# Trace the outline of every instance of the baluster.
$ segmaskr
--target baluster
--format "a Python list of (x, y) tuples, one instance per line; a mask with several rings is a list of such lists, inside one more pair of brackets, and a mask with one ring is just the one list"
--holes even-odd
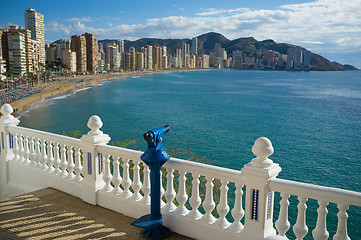
[(66, 146), (65, 144), (61, 144), (61, 162), (60, 166), (62, 170), (61, 175), (62, 177), (66, 177), (68, 173), (66, 169), (67, 163), (67, 158), (66, 160), (67, 156)]
[(146, 205), (150, 205), (150, 172), (149, 167), (145, 164), (143, 163), (144, 168), (143, 173), (144, 173), (144, 177), (143, 184), (141, 189), (144, 195), (142, 200), (140, 202)]
[(139, 171), (140, 171), (139, 162), (138, 160), (133, 160), (134, 165), (133, 170), (133, 181), (131, 185), (131, 186), (134, 191), (134, 193), (132, 197), (131, 198), (132, 200), (139, 201), (141, 198), (142, 200), (142, 195), (140, 194), (140, 190), (142, 185), (140, 180)]
[(120, 169), (119, 171), (120, 163), (121, 159), (114, 156), (113, 157), (114, 161), (113, 166), (113, 176), (112, 181), (114, 185), (114, 188), (112, 192), (117, 195), (121, 194), (124, 191), (120, 188), (120, 184), (122, 180), (122, 179), (120, 175)]
[(188, 197), (186, 193), (186, 187), (185, 182), (186, 184), (186, 179), (185, 174), (187, 173), (183, 170), (179, 170), (179, 182), (178, 193), (176, 197), (177, 201), (179, 205), (175, 211), (174, 212), (183, 216), (189, 213), (189, 211), (185, 206), (186, 200), (187, 202)]
[(58, 143), (54, 143), (54, 159), (55, 173), (56, 175), (60, 175), (61, 173), (60, 164), (61, 164), (59, 151), (60, 151), (59, 145)]
[(74, 165), (73, 151), (73, 147), (69, 146), (68, 149), (68, 162), (67, 166), (68, 172), (67, 179), (72, 180), (75, 176), (75, 174), (73, 172), (75, 164)]
[(297, 206), (298, 208), (298, 212), (296, 224), (293, 227), (293, 231), (298, 240), (302, 240), (306, 235), (308, 231), (308, 228), (306, 224), (306, 211), (307, 207), (306, 202), (308, 199), (305, 197), (303, 197), (299, 196), (298, 198), (299, 202)]
[(210, 224), (212, 224), (215, 220), (214, 215), (213, 217), (212, 212), (213, 208), (214, 210), (215, 204), (213, 200), (213, 182), (212, 184), (213, 178), (209, 176), (206, 176), (206, 182), (207, 180), (206, 187), (206, 194), (205, 199), (203, 203), (203, 207), (206, 212), (201, 219), (206, 222)]
[(227, 215), (229, 211), (228, 200), (227, 201), (228, 186), (227, 186), (229, 182), (226, 180), (222, 179), (221, 181), (221, 185), (222, 184), (220, 189), (221, 191), (220, 201), (217, 207), (217, 211), (219, 215), (219, 217), (217, 221), (216, 222), (217, 225), (223, 228), (227, 228), (230, 224), (226, 218), (226, 214)]
[(162, 209), (165, 205), (165, 202), (163, 200), (163, 196), (165, 192), (163, 185), (163, 179), (162, 175), (163, 177), (163, 173), (161, 170), (160, 175), (160, 193), (161, 191), (160, 195), (161, 199), (160, 198), (161, 203), (161, 207)]
[(132, 182), (129, 176), (129, 159), (123, 159), (123, 178), (121, 183), (124, 189), (122, 194), (125, 198), (129, 198), (132, 194), (132, 193), (129, 188), (131, 186), (131, 182)]
[(108, 153), (105, 157), (104, 162), (104, 170), (103, 179), (105, 183), (105, 185), (102, 190), (106, 192), (109, 192), (113, 190), (113, 187), (111, 185), (111, 181), (112, 177), (110, 169), (110, 162), (109, 155)]
[(46, 171), (48, 167), (46, 164), (47, 159), (46, 148), (46, 140), (41, 141), (39, 138), (37, 141), (39, 145), (39, 148), (41, 145), (41, 158), (40, 156), (41, 164), (42, 165), (41, 168), (43, 171)]
[(282, 199), (280, 202), (280, 210), (279, 217), (275, 224), (277, 229), (280, 236), (285, 236), (286, 233), (290, 227), (290, 224), (288, 220), (288, 209), (289, 203), (288, 199), (290, 195), (287, 193), (283, 193), (282, 191), (281, 195)]
[(348, 207), (349, 209), (348, 205), (342, 204), (339, 203), (337, 206), (339, 210), (338, 215), (337, 213), (338, 220), (337, 233), (334, 235), (333, 240), (350, 240), (350, 238), (347, 233), (347, 221), (348, 215), (346, 211), (347, 211)]
[(82, 168), (81, 161), (81, 154), (80, 149), (79, 147), (75, 147), (75, 163), (74, 170), (76, 175), (75, 176), (73, 180), (73, 181), (80, 182), (82, 180), (81, 173)]
[(34, 137), (29, 137), (30, 141), (29, 146), (30, 144), (30, 157), (29, 155), (30, 161), (30, 166), (36, 168), (40, 167), (37, 165), (40, 164), (40, 160), (39, 155), (40, 157), (39, 143), (36, 138), (36, 141)]
[(31, 163), (30, 158), (29, 160), (31, 154), (29, 148), (29, 140), (27, 136), (24, 136), (25, 140), (24, 144), (25, 150), (25, 165), (29, 165)]
[(233, 219), (234, 217), (234, 221), (231, 225), (230, 229), (236, 232), (238, 232), (242, 231), (243, 227), (243, 223), (242, 225), (241, 220), (242, 219), (244, 215), (244, 211), (242, 205), (242, 199), (243, 193), (242, 189), (244, 185), (237, 182), (236, 184), (235, 197), (235, 204), (231, 212)]
[(202, 215), (199, 211), (198, 209), (201, 203), (201, 199), (199, 195), (199, 182), (200, 184), (199, 178), (199, 174), (193, 173), (192, 174), (193, 178), (192, 183), (192, 195), (189, 201), (192, 208), (192, 209), (188, 215), (187, 216), (193, 219), (195, 219), (197, 220), (202, 217)]
[(19, 139), (19, 162), (24, 163), (25, 159), (24, 154), (25, 154), (24, 150), (25, 152), (24, 147), (24, 140), (23, 135), (20, 135), (18, 141)]
[(14, 141), (14, 145), (13, 152), (15, 156), (14, 159), (15, 161), (19, 161), (20, 157), (19, 152), (19, 143), (18, 134), (16, 133), (13, 134)]
[(54, 162), (53, 150), (53, 146), (51, 141), (48, 141), (47, 149), (48, 153), (47, 164), (48, 162), (48, 168), (47, 172), (49, 173), (53, 173), (55, 169), (53, 166)]
[(316, 227), (312, 232), (312, 235), (315, 240), (324, 240), (328, 239), (329, 234), (326, 228), (326, 216), (328, 212), (327, 208), (328, 202), (326, 201), (319, 200), (318, 202), (319, 206), (318, 211), (317, 209), (318, 215)]
[(175, 203), (174, 205), (173, 201), (176, 195), (176, 193), (174, 190), (174, 186), (173, 182), (174, 178), (173, 171), (175, 171), (171, 168), (167, 168), (167, 188), (165, 193), (165, 197), (167, 201), (167, 202), (163, 209), (164, 210), (168, 212), (171, 212), (175, 210), (176, 208)]

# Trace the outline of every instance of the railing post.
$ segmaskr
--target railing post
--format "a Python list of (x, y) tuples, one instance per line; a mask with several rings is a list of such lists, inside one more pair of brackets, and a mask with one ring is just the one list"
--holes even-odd
[(243, 231), (241, 231), (241, 239), (258, 240), (263, 239), (267, 237), (271, 237), (266, 239), (273, 239), (271, 236), (275, 236), (274, 240), (279, 238), (276, 237), (276, 231), (273, 226), (273, 211), (274, 193), (268, 190), (268, 181), (278, 175), (282, 168), (277, 164), (273, 163), (268, 157), (273, 154), (274, 150), (271, 142), (268, 138), (262, 137), (256, 140), (254, 146), (252, 147), (252, 151), (257, 157), (253, 159), (250, 163), (246, 164), (241, 171), (245, 177), (246, 185), (246, 196), (245, 219), (245, 225)]
[(96, 205), (97, 203), (97, 191), (103, 188), (105, 184), (103, 178), (103, 162), (104, 158), (101, 154), (96, 151), (96, 146), (101, 145), (106, 145), (110, 141), (110, 137), (106, 134), (99, 130), (103, 124), (100, 118), (94, 115), (89, 120), (87, 125), (91, 130), (87, 134), (82, 136), (81, 140), (83, 143), (83, 174), (84, 178), (81, 182), (83, 185), (83, 200), (91, 204)]
[(0, 160), (0, 199), (5, 199), (7, 192), (7, 184), (9, 179), (7, 169), (8, 171), (7, 162), (15, 157), (13, 150), (14, 143), (14, 138), (7, 130), (7, 126), (16, 126), (19, 124), (19, 120), (11, 115), (13, 109), (10, 104), (4, 104), (1, 108), (2, 117), (0, 119), (0, 142), (1, 140), (0, 147), (1, 151)]

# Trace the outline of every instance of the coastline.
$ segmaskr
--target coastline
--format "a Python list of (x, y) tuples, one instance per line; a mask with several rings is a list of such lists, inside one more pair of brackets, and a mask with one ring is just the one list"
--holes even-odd
[(197, 71), (201, 71), (204, 69), (189, 69), (185, 70), (175, 69), (170, 70), (143, 71), (128, 72), (112, 73), (101, 74), (85, 75), (78, 75), (70, 77), (64, 77), (58, 78), (54, 81), (37, 84), (33, 87), (40, 88), (44, 88), (41, 92), (31, 95), (15, 101), (9, 103), (13, 107), (14, 111), (13, 115), (17, 117), (19, 116), (28, 109), (34, 104), (40, 102), (44, 100), (68, 93), (73, 90), (86, 87), (87, 86), (104, 81), (119, 78), (152, 74), (156, 74), (172, 72)]

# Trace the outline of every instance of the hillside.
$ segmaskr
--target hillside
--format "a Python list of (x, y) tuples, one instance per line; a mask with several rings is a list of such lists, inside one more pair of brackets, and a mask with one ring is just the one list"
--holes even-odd
[[(219, 43), (226, 51), (230, 57), (233, 51), (240, 50), (248, 56), (260, 57), (264, 51), (270, 50), (274, 50), (282, 54), (287, 54), (288, 48), (295, 47), (300, 49), (304, 49), (303, 47), (285, 43), (277, 43), (270, 39), (262, 41), (257, 41), (254, 37), (240, 38), (231, 41), (221, 34), (213, 32), (210, 32), (205, 34), (198, 36), (198, 54), (208, 54), (213, 50), (216, 43)], [(132, 46), (135, 47), (136, 51), (140, 51), (141, 47), (146, 45), (159, 46), (167, 46), (167, 50), (169, 54), (173, 54), (177, 48), (181, 48), (183, 42), (184, 43), (191, 44), (191, 39), (167, 39), (148, 38), (144, 38), (134, 41), (125, 40), (125, 52)], [(311, 70), (331, 71), (350, 70), (359, 70), (352, 65), (345, 65), (335, 62), (331, 62), (327, 59), (317, 54), (311, 52)], [(112, 40), (107, 39), (105, 40), (100, 40), (99, 43), (105, 44), (116, 40)]]

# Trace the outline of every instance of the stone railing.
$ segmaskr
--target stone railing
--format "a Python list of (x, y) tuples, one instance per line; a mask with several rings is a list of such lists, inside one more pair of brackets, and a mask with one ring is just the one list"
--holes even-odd
[[(272, 143), (266, 138), (260, 138), (255, 141), (252, 151), (257, 157), (247, 164), (239, 171), (178, 159), (172, 158), (164, 165), (162, 177), (162, 206), (163, 224), (173, 231), (197, 239), (285, 239), (291, 224), (288, 219), (289, 195), (295, 195), (299, 199), (297, 220), (293, 227), (294, 236), (302, 240), (308, 232), (305, 218), (308, 198), (318, 199), (317, 223), (312, 232), (313, 239), (328, 239), (329, 235), (326, 226), (327, 204), (332, 202), (337, 204), (339, 211), (337, 215), (338, 221), (337, 231), (332, 239), (349, 239), (347, 232), (347, 210), (350, 205), (361, 206), (361, 193), (285, 180), (276, 178), (282, 169), (268, 158), (273, 152)], [(100, 130), (102, 123), (99, 117), (93, 116), (89, 119), (88, 126), (91, 130), (79, 139), (72, 138), (17, 126), (19, 121), (11, 115), (13, 109), (6, 103), (2, 108), (3, 115), (0, 121), (1, 143), (0, 187), (1, 198), (32, 191), (47, 187), (52, 187), (78, 197), (89, 203), (107, 208), (135, 218), (150, 213), (150, 190), (149, 169), (140, 159), (141, 152), (107, 145), (111, 138)], [(275, 191), (279, 192), (282, 198), (277, 221), (273, 221)]]

